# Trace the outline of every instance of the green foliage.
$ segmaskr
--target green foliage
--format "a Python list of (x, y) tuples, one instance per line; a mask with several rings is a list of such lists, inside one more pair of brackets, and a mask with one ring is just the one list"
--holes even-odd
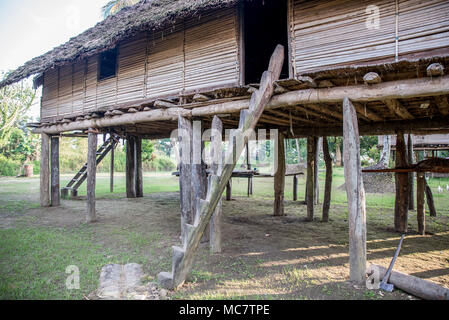
[(20, 168), (20, 164), (19, 162), (6, 157), (4, 155), (0, 154), (0, 176), (16, 176)]
[(154, 146), (152, 142), (149, 140), (143, 140), (142, 143), (142, 161), (144, 162), (148, 162), (152, 161), (153, 157)]

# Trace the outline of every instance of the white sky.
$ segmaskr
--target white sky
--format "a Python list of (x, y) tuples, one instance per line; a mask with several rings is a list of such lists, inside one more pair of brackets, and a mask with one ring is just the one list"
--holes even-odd
[[(106, 0), (10, 0), (0, 0), (0, 70), (5, 71), (15, 69), (31, 59), (47, 52), (53, 48), (67, 41), (102, 20), (101, 7), (109, 1)], [(39, 114), (39, 107), (37, 103), (33, 108), (32, 113), (34, 117)]]

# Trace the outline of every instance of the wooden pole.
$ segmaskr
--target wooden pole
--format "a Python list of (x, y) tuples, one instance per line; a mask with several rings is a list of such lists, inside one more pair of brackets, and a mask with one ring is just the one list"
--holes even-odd
[(110, 192), (113, 193), (114, 191), (114, 154), (115, 150), (114, 146), (115, 144), (116, 143), (112, 142), (111, 156), (110, 161)]
[(284, 134), (281, 132), (279, 132), (276, 147), (277, 145), (277, 166), (276, 171), (274, 174), (274, 216), (284, 216), (284, 201), (285, 179), (285, 173), (286, 169), (285, 160), (285, 153)]
[(298, 180), (297, 175), (294, 175), (293, 178), (293, 201), (297, 201), (298, 197)]
[[(249, 143), (246, 143), (246, 156), (247, 170), (251, 170), (250, 156)], [(253, 194), (253, 181), (252, 177), (248, 177), (248, 182), (247, 195), (248, 197)]]
[(306, 192), (307, 214), (307, 221), (313, 221), (314, 215), (314, 174), (315, 163), (316, 159), (317, 139), (316, 137), (307, 137), (307, 169)]
[(232, 179), (230, 179), (227, 184), (226, 187), (226, 201), (231, 201), (232, 199)]
[(417, 189), (416, 193), (417, 197), (417, 213), (418, 233), (424, 235), (425, 235), (425, 185), (426, 187), (425, 173), (421, 172), (417, 172)]
[(86, 219), (87, 223), (91, 223), (97, 221), (96, 212), (96, 201), (95, 197), (96, 177), (96, 171), (97, 163), (96, 165), (97, 151), (97, 134), (93, 132), (94, 130), (90, 128), (88, 135), (88, 152), (87, 183), (87, 212)]
[[(409, 180), (408, 173), (395, 173), (396, 191), (395, 207), (394, 222), (395, 231), (402, 233), (406, 233), (408, 225), (407, 226), (408, 217), (409, 199), (410, 195), (409, 186)], [(402, 132), (398, 132), (396, 142), (396, 156), (395, 163), (396, 167), (406, 167), (408, 166), (406, 145), (405, 144), (404, 134)]]
[(345, 97), (343, 105), (343, 151), (345, 183), (348, 202), (349, 238), (349, 251), (350, 277), (351, 281), (361, 284), (365, 283), (366, 277), (366, 217), (365, 194), (362, 177), (360, 157), (360, 144), (356, 109), (349, 99)]
[(180, 177), (179, 175), (180, 193), (181, 219), (181, 236), (184, 240), (185, 228), (185, 224), (193, 224), (192, 199), (192, 182), (191, 184), (192, 175), (192, 123), (189, 119), (179, 116), (178, 121), (178, 131), (179, 153), (180, 161), (179, 165)]
[(317, 138), (316, 145), (315, 153), (314, 170), (314, 204), (317, 205), (319, 204), (319, 161), (320, 145), (320, 141), (323, 139), (320, 137), (321, 138)]
[(136, 198), (136, 194), (135, 183), (136, 178), (135, 173), (136, 173), (135, 166), (135, 137), (129, 136), (126, 141), (126, 190), (127, 198)]
[(55, 207), (60, 205), (60, 182), (59, 159), (59, 137), (53, 136), (51, 139), (51, 206)]
[(426, 198), (429, 209), (429, 215), (435, 217), (436, 217), (437, 214), (436, 211), (433, 196), (431, 188), (429, 186), (426, 180), (426, 185), (425, 190), (426, 194)]
[[(223, 126), (222, 122), (219, 117), (215, 116), (212, 122), (211, 150), (211, 155), (212, 161), (211, 168), (212, 174), (217, 176), (221, 175), (222, 167), (221, 158), (222, 160), (222, 138)], [(222, 199), (220, 199), (210, 221), (210, 253), (220, 253), (222, 250)]]
[(143, 197), (143, 179), (142, 148), (142, 139), (136, 136), (135, 141), (135, 171), (136, 169), (135, 178), (135, 183), (136, 197)]
[(332, 178), (332, 159), (330, 155), (327, 137), (323, 137), (322, 141), (323, 145), (323, 155), (326, 167), (326, 172), (325, 185), (323, 205), (322, 222), (329, 222), (329, 214), (331, 198)]
[(46, 134), (41, 134), (41, 151), (40, 174), (40, 203), (42, 207), (50, 207), (50, 191), (49, 186), (50, 182), (49, 171), (49, 163), (50, 141), (50, 137)]
[[(414, 183), (415, 173), (409, 173), (409, 210), (414, 210)], [(408, 159), (408, 163), (411, 164), (415, 163), (414, 158), (413, 142), (413, 138), (411, 134), (408, 134), (407, 153)]]

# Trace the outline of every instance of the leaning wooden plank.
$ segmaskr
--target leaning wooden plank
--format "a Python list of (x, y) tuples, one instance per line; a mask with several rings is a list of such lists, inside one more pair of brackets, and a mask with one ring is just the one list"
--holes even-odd
[[(392, 271), (389, 279), (389, 283), (406, 292), (423, 299), (430, 300), (449, 300), (449, 289), (432, 282), (413, 276), (409, 275), (396, 271)], [(380, 277), (380, 281), (383, 278), (387, 270), (387, 269), (381, 266), (377, 265), (372, 265), (372, 268), (378, 268)]]
[(209, 175), (209, 186), (206, 199), (200, 201), (198, 208), (200, 218), (197, 225), (187, 225), (188, 229), (186, 233), (183, 248), (173, 247), (172, 273), (163, 272), (158, 275), (158, 279), (161, 285), (167, 288), (176, 289), (182, 285), (191, 269), (197, 248), (213, 213), (215, 210), (236, 165), (235, 159), (239, 157), (242, 152), (250, 134), (255, 128), (262, 113), (266, 105), (271, 98), (274, 92), (274, 81), (278, 80), (281, 72), (284, 58), (284, 47), (278, 44), (271, 58), (268, 70), (264, 72), (259, 90), (253, 93), (251, 98), (248, 112), (241, 112), (241, 117), (238, 129), (234, 131), (230, 138), (233, 142), (234, 147), (226, 154), (225, 161), (221, 175)]
[(345, 184), (348, 201), (349, 239), (349, 247), (350, 279), (357, 283), (365, 283), (366, 261), (366, 218), (365, 195), (361, 171), (360, 150), (360, 145), (357, 118), (356, 110), (349, 99), (345, 97), (343, 105), (343, 128), (344, 132), (343, 143)]

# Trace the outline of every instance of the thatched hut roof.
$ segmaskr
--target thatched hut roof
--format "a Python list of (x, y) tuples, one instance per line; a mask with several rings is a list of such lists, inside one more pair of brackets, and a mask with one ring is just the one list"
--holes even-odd
[(98, 53), (112, 48), (121, 40), (128, 38), (141, 31), (148, 30), (157, 30), (168, 26), (185, 17), (195, 17), (208, 9), (230, 7), (240, 0), (143, 0), (135, 5), (123, 9), (118, 13), (107, 18), (96, 25), (65, 43), (40, 56), (33, 59), (9, 74), (4, 80), (0, 82), (0, 88), (18, 81), (33, 75), (40, 74), (47, 70), (56, 66), (60, 66), (73, 61), (83, 59)]

